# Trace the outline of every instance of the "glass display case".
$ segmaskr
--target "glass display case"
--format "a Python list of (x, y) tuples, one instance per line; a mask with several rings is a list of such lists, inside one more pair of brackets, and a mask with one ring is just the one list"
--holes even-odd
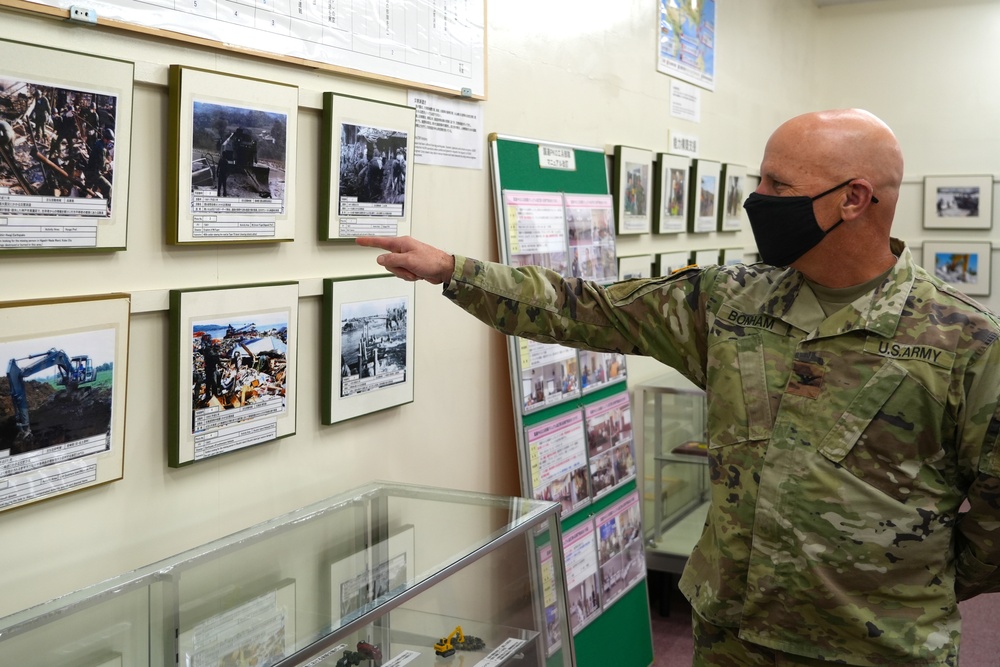
[[(566, 619), (566, 591), (557, 503), (385, 483), (373, 483), (0, 620), (0, 664), (63, 667), (203, 666), (416, 667), (436, 664), (441, 656), (459, 655), (454, 664), (501, 666), (516, 660), (517, 666), (575, 664)], [(535, 552), (536, 533), (547, 531), (555, 553), (543, 583)]]
[(647, 545), (647, 565), (649, 569), (679, 573), (700, 536), (707, 512), (710, 488), (707, 449), (705, 393), (676, 371), (672, 371), (635, 388), (635, 421), (641, 425), (643, 497), (643, 524)]

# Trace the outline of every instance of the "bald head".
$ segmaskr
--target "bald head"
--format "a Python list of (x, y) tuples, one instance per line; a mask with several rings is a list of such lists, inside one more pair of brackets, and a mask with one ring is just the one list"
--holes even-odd
[(852, 178), (865, 179), (871, 183), (879, 200), (889, 204), (882, 209), (893, 209), (903, 175), (903, 159), (899, 144), (890, 128), (872, 113), (858, 109), (845, 109), (816, 112), (800, 115), (785, 122), (773, 133), (766, 146), (762, 175), (765, 167), (774, 167), (776, 161), (792, 176), (800, 176), (807, 180), (820, 179), (831, 184)]
[[(829, 286), (858, 284), (873, 266), (884, 266), (892, 261), (889, 245), (889, 237), (903, 174), (903, 160), (899, 144), (890, 128), (870, 112), (856, 108), (808, 113), (790, 119), (777, 128), (767, 142), (761, 166), (761, 182), (757, 192), (763, 195), (818, 198), (813, 200), (813, 212), (821, 231), (830, 231), (821, 242), (791, 265), (821, 284)], [(764, 219), (761, 234), (772, 234)]]

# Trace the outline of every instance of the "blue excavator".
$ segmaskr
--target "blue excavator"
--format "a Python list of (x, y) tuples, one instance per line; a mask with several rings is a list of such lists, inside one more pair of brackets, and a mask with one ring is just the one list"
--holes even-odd
[[(94, 382), (96, 378), (96, 373), (89, 355), (68, 356), (64, 351), (53, 348), (48, 351), (29, 355), (18, 359), (11, 359), (8, 365), (7, 374), (11, 398), (13, 403), (19, 439), (32, 438), (32, 433), (30, 427), (29, 412), (25, 382), (26, 378), (54, 366), (59, 370), (58, 383), (72, 391), (82, 385)], [(23, 366), (18, 363), (25, 361), (31, 362)]]

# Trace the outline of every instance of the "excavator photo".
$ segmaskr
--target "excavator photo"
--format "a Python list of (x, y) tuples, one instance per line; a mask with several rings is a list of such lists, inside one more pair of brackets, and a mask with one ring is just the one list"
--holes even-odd
[[(94, 382), (97, 374), (89, 355), (68, 356), (66, 352), (53, 348), (48, 351), (29, 355), (18, 359), (11, 359), (8, 365), (7, 374), (19, 439), (28, 439), (32, 437), (30, 424), (27, 391), (25, 385), (26, 378), (55, 366), (59, 369), (58, 383), (72, 392), (82, 385)], [(30, 361), (23, 366), (18, 363)]]

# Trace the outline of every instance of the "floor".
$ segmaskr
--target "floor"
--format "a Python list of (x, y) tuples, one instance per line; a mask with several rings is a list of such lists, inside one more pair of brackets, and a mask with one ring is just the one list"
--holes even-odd
[[(661, 601), (657, 596), (657, 573), (650, 572), (651, 617), (654, 658), (654, 667), (690, 667), (693, 648), (691, 637), (690, 607), (674, 586), (668, 598), (669, 614), (665, 616), (661, 614)], [(963, 636), (960, 660), (960, 667), (1000, 667), (1000, 593), (976, 597), (960, 605), (963, 616)]]

